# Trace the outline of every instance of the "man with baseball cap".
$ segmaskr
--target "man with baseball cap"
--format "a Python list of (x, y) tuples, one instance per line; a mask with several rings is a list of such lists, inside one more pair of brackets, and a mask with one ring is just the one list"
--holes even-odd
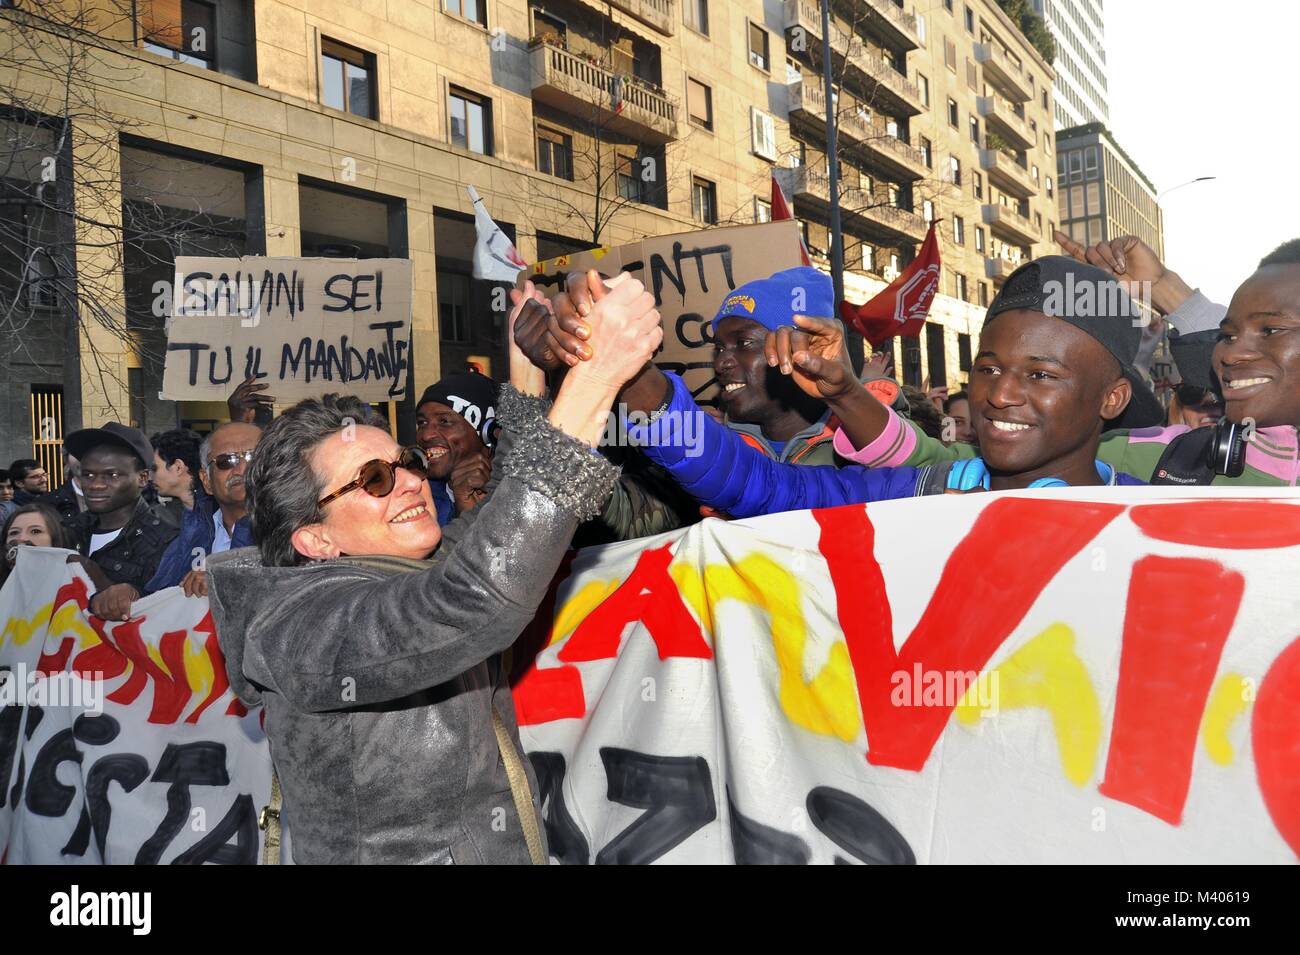
[[(1141, 338), (1132, 305), (1118, 283), (1097, 269), (1058, 256), (1027, 265), (1012, 275), (989, 309), (971, 376), (968, 399), (980, 450), (967, 446), (962, 461), (929, 468), (794, 468), (768, 460), (732, 438), (724, 429), (704, 423), (703, 454), (685, 455), (675, 422), (691, 412), (690, 393), (676, 376), (646, 372), (623, 395), (628, 408), (664, 416), (665, 427), (630, 427), (629, 435), (650, 444), (644, 451), (698, 498), (737, 517), (938, 493), (1059, 486), (1144, 483), (1096, 459), (1103, 428), (1114, 421), (1146, 423), (1162, 411), (1131, 364)], [(833, 319), (797, 315), (796, 328), (780, 327), (765, 342), (765, 362), (792, 377), (803, 391), (824, 397), (843, 425), (835, 440), (837, 452), (852, 458), (879, 452), (858, 443), (873, 414), (898, 419), (857, 382), (850, 364), (841, 325)]]
[(477, 506), (486, 496), (485, 489), (491, 474), (492, 454), (496, 436), (495, 405), (497, 386), (492, 380), (476, 372), (450, 374), (425, 390), (417, 406), (415, 439), (428, 458), (428, 476), (440, 526), (445, 526), (458, 514)]
[(127, 619), (130, 603), (139, 597), (156, 571), (160, 558), (178, 530), (164, 511), (146, 502), (141, 496), (149, 481), (149, 469), (154, 456), (151, 444), (141, 431), (112, 421), (101, 428), (82, 429), (67, 436), (64, 443), (69, 453), (81, 462), (81, 483), (88, 509), (69, 523), (80, 553), (94, 561), (112, 585), (92, 596), (91, 611), (104, 619)]

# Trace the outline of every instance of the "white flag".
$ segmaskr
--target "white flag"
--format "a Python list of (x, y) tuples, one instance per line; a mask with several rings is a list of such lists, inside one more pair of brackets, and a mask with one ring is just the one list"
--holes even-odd
[(473, 254), (472, 274), (474, 278), (489, 281), (515, 283), (519, 271), (527, 267), (527, 263), (521, 257), (508, 237), (492, 219), (473, 185), (466, 186), (474, 206), (476, 235), (476, 242)]

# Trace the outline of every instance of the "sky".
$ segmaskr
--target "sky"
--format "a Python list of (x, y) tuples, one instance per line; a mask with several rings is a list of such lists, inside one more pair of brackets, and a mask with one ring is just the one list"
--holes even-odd
[(1300, 1), (1281, 0), (1105, 0), (1104, 9), (1109, 81), (1110, 131), (1160, 192), (1203, 175), (1218, 179), (1179, 188), (1160, 199), (1164, 212), (1166, 265), (1214, 300), (1226, 304), (1237, 286), (1254, 270), (1260, 258), (1286, 240), (1300, 237), (1300, 127), (1297, 123), (1297, 70), (1300, 66)]

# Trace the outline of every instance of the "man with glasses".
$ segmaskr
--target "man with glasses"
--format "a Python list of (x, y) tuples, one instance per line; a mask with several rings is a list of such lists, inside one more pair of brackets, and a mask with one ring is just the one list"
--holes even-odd
[(251, 546), (254, 542), (247, 515), (245, 473), (262, 430), (254, 424), (231, 422), (220, 426), (203, 440), (198, 453), (198, 475), (201, 486), (194, 489), (193, 507), (183, 513), (180, 532), (165, 552), (154, 575), (143, 592), (148, 594), (173, 586), (181, 586), (186, 596), (207, 596), (206, 557), (236, 547)]
[(66, 451), (81, 462), (81, 483), (88, 509), (69, 524), (80, 554), (96, 564), (106, 581), (96, 580), (101, 587), (91, 598), (90, 611), (104, 619), (127, 620), (131, 602), (138, 599), (178, 530), (165, 511), (149, 503), (141, 496), (149, 481), (154, 452), (143, 432), (111, 421), (102, 428), (84, 429), (70, 434), (65, 441)]
[(34, 459), (20, 459), (13, 462), (8, 470), (14, 491), (13, 501), (20, 506), (35, 502), (40, 496), (48, 491), (48, 475), (43, 466)]

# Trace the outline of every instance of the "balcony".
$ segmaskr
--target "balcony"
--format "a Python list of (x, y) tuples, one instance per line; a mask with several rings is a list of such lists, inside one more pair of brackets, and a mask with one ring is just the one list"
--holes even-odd
[[(847, 37), (832, 24), (832, 50), (837, 59), (845, 64), (849, 78), (864, 86), (868, 92), (865, 100), (873, 109), (897, 115), (920, 115), (924, 110), (918, 88), (882, 58), (868, 52), (860, 36)], [(787, 49), (797, 49), (791, 32), (799, 28), (808, 42), (806, 52), (814, 62), (820, 61), (822, 30), (818, 5), (808, 0), (785, 0), (785, 28), (787, 32)]]
[[(859, 188), (841, 186), (839, 207), (846, 227), (853, 227), (867, 234), (870, 238), (883, 242), (920, 242), (925, 238), (927, 226), (922, 217), (910, 211), (889, 204), (887, 196), (880, 194), (874, 195)], [(790, 199), (811, 205), (820, 214), (829, 214), (829, 180), (826, 174), (802, 167), (776, 168), (774, 172), (780, 185)]]
[[(675, 33), (675, 21), (673, 0), (607, 0), (611, 6), (625, 12), (664, 35), (671, 36)], [(595, 5), (603, 9), (605, 2), (600, 2)]]
[[(534, 99), (645, 143), (660, 145), (677, 138), (677, 105), (668, 96), (635, 79), (630, 82), (601, 66), (551, 43), (537, 43), (530, 52), (531, 82)], [(617, 84), (622, 86), (622, 107), (616, 111), (613, 107), (613, 93)]]
[(983, 209), (983, 218), (994, 234), (1016, 245), (1028, 247), (1042, 239), (1029, 219), (1009, 207), (998, 204), (984, 204)]
[(985, 258), (985, 269), (986, 277), (993, 280), (994, 284), (1000, 286), (1012, 273), (1017, 268), (1015, 264), (998, 256), (998, 258)]
[(865, 11), (867, 20), (874, 30), (885, 38), (889, 45), (905, 51), (915, 50), (920, 46), (915, 15), (905, 12), (891, 0), (864, 0), (862, 7)]
[(1033, 148), (1036, 143), (1023, 116), (1016, 113), (1010, 103), (997, 97), (978, 97), (977, 106), (979, 114), (986, 119), (988, 125), (997, 132), (1009, 143), (1021, 149)]
[(999, 150), (985, 149), (980, 150), (981, 166), (987, 173), (991, 183), (1009, 194), (1021, 198), (1029, 198), (1037, 193), (1038, 187), (1028, 170), (1014, 159)]
[[(929, 174), (920, 151), (881, 128), (874, 126), (851, 109), (841, 109), (841, 114), (837, 117), (841, 149), (858, 153), (871, 166), (878, 167), (885, 176), (903, 181), (915, 181)], [(816, 82), (805, 83), (801, 81), (787, 85), (787, 94), (791, 121), (803, 121), (814, 129), (818, 137), (824, 137), (827, 112), (823, 88)]]
[(984, 75), (997, 86), (1004, 91), (1013, 102), (1020, 103), (1029, 101), (1032, 97), (1027, 78), (1023, 72), (995, 42), (977, 44), (975, 48), (976, 60), (984, 67)]

